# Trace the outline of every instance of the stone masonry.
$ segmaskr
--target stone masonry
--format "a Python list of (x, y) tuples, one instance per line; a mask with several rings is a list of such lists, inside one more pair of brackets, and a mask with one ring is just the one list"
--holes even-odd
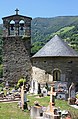
[(4, 28), (3, 33), (3, 72), (4, 70), (3, 74), (4, 80), (7, 81), (14, 83), (15, 83), (22, 77), (26, 77), (26, 79), (30, 80), (31, 78), (31, 74), (32, 68), (30, 59), (31, 51), (31, 22), (32, 18), (30, 17), (23, 16), (18, 14), (19, 9), (16, 9), (16, 14), (11, 16), (9, 16), (2, 18), (3, 20), (3, 24)]
[[(33, 66), (45, 71), (45, 75), (45, 77), (47, 73), (48, 74), (52, 75), (53, 78), (53, 73), (55, 70), (59, 70), (61, 74), (60, 78), (62, 78), (59, 80), (63, 81), (67, 81), (70, 85), (72, 81), (73, 82), (78, 83), (78, 58), (76, 57), (57, 57), (59, 58), (55, 57), (47, 57), (43, 58), (33, 58)], [(37, 75), (35, 74), (36, 75), (36, 79), (39, 81), (41, 79), (37, 78), (38, 76), (38, 73)], [(45, 82), (44, 75), (42, 75), (42, 80), (43, 78)]]
[(14, 38), (16, 37), (10, 37), (8, 38), (4, 38), (3, 41), (4, 45), (3, 46), (3, 55), (4, 71), (4, 78), (5, 80), (17, 82), (17, 80), (24, 76), (26, 76), (30, 78), (31, 70), (31, 65), (30, 58), (24, 44), (25, 41), (24, 41), (19, 37)]

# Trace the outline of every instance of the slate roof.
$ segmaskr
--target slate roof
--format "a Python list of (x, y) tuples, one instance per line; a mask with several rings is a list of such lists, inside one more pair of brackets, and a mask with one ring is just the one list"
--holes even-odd
[(73, 49), (69, 46), (68, 45), (68, 44), (61, 39), (58, 35), (55, 35), (49, 42), (45, 44), (46, 45), (42, 47), (32, 58), (37, 57), (59, 57), (57, 56), (64, 57), (78, 57), (78, 53)]

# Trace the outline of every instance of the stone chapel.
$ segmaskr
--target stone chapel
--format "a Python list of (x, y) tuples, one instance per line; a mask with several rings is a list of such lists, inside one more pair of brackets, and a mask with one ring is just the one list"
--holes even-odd
[(21, 77), (26, 77), (27, 79), (31, 79), (31, 70), (32, 68), (30, 59), (31, 53), (31, 22), (32, 18), (30, 17), (19, 15), (18, 12), (20, 10), (16, 9), (16, 14), (14, 15), (9, 16), (2, 18), (3, 22), (3, 72), (4, 70), (3, 77), (5, 81), (7, 81), (16, 83)]
[(68, 86), (68, 88), (73, 81), (75, 83), (76, 91), (78, 91), (78, 53), (73, 49), (57, 35), (55, 35), (49, 42), (45, 44), (46, 45), (42, 47), (32, 58), (33, 68), (32, 66), (33, 71), (32, 76), (33, 79), (31, 83), (32, 87), (32, 91), (35, 93), (39, 92), (38, 91), (38, 85), (41, 84), (46, 84), (47, 81), (48, 84), (52, 82), (52, 81), (59, 82), (57, 81), (66, 82)]

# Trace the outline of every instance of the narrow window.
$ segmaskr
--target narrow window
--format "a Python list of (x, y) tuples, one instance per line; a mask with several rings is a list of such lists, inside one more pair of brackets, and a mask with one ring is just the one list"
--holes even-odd
[(61, 79), (61, 74), (59, 70), (54, 70), (53, 73), (53, 80), (56, 81), (60, 81)]

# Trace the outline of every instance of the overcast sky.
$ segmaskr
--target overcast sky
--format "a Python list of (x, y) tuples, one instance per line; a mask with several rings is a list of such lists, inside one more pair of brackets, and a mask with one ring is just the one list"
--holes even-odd
[(73, 16), (78, 15), (78, 0), (0, 0), (0, 22), (2, 22), (1, 18), (6, 16), (15, 14), (15, 9), (18, 8), (19, 10), (19, 14), (32, 17), (32, 18), (39, 17), (48, 17), (63, 16)]

